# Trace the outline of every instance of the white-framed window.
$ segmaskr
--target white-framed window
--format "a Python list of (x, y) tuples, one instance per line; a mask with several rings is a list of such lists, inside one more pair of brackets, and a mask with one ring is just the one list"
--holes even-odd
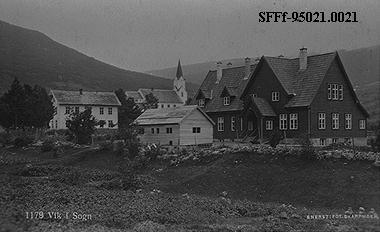
[(338, 90), (338, 96), (339, 100), (343, 100), (343, 85), (339, 85)]
[(151, 133), (154, 134), (154, 130), (155, 132), (154, 128), (151, 128)]
[(105, 108), (101, 107), (99, 109), (99, 114), (102, 115), (104, 114), (104, 109)]
[(224, 106), (225, 105), (230, 105), (230, 96), (225, 96), (223, 99)]
[(172, 134), (173, 133), (172, 128), (166, 128), (166, 133), (168, 134)]
[(204, 107), (205, 105), (205, 99), (199, 99), (198, 102), (198, 106), (200, 107)]
[(334, 144), (338, 143), (338, 138), (332, 138), (332, 143)]
[(193, 127), (192, 129), (193, 133), (200, 133), (201, 132), (201, 128), (199, 127)]
[(278, 92), (272, 92), (272, 101), (279, 101), (280, 99), (280, 93)]
[(291, 113), (289, 116), (289, 129), (294, 130), (298, 129), (298, 114), (296, 113)]
[(324, 113), (318, 113), (318, 129), (326, 129), (326, 114)]
[(111, 128), (113, 127), (113, 121), (112, 120), (108, 120), (108, 127)]
[(287, 115), (285, 114), (280, 114), (279, 117), (279, 126), (280, 130), (286, 130), (287, 128)]
[(109, 107), (108, 110), (108, 114), (111, 115), (112, 115), (113, 111), (112, 107)]
[(218, 121), (217, 128), (218, 126), (218, 131), (224, 131), (224, 117), (218, 117)]
[(366, 129), (366, 120), (362, 119), (360, 119), (359, 122), (359, 129)]
[(243, 131), (243, 117), (240, 117), (240, 130)]
[(235, 116), (231, 116), (231, 131), (235, 131), (235, 122), (236, 120)]
[(333, 113), (332, 116), (332, 129), (339, 129), (339, 113)]
[(156, 128), (156, 133), (159, 134), (160, 132), (160, 128)]
[(332, 98), (332, 84), (328, 84), (327, 92), (327, 96), (328, 100), (331, 100)]
[(248, 130), (251, 131), (253, 130), (253, 121), (248, 121)]
[(266, 120), (266, 130), (273, 130), (273, 121), (271, 120)]
[(332, 84), (332, 100), (338, 100), (338, 84)]
[(325, 146), (326, 144), (326, 138), (320, 138), (319, 144), (321, 145), (319, 146)]
[(70, 114), (71, 108), (72, 107), (66, 106), (65, 109), (65, 114)]
[(352, 114), (345, 114), (345, 129), (349, 130), (352, 129)]

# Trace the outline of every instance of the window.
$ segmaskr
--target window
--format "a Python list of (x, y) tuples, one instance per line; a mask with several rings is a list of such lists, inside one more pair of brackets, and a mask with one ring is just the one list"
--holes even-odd
[(200, 127), (194, 127), (192, 128), (193, 132), (194, 133), (200, 133), (201, 129)]
[(326, 114), (324, 113), (318, 113), (318, 129), (326, 129)]
[(100, 120), (99, 123), (99, 127), (102, 128), (103, 128), (106, 123), (104, 120)]
[(236, 121), (235, 117), (236, 116), (231, 116), (231, 131), (235, 131), (235, 119)]
[(181, 93), (181, 97), (185, 96), (184, 95), (182, 91)]
[(273, 128), (273, 121), (271, 120), (266, 120), (266, 130), (272, 130)]
[(171, 146), (173, 145), (173, 141), (170, 140), (169, 143), (170, 147)]
[(337, 113), (333, 113), (332, 116), (332, 129), (339, 129), (339, 114)]
[(166, 128), (166, 133), (168, 134), (172, 134), (173, 130), (172, 132), (172, 128)]
[(204, 107), (205, 103), (205, 100), (203, 99), (199, 99), (198, 102), (198, 106), (203, 107)]
[(293, 113), (289, 115), (289, 129), (294, 130), (298, 129), (298, 115), (297, 113)]
[(230, 97), (229, 96), (225, 96), (223, 101), (224, 103), (224, 105), (230, 105)]
[(366, 127), (366, 120), (361, 119), (360, 121), (359, 119), (359, 129), (365, 129)]
[(255, 93), (252, 94), (253, 97), (257, 97), (257, 94)]
[(243, 117), (240, 117), (240, 130), (243, 131)]
[(154, 128), (151, 128), (151, 133), (154, 134)]
[(352, 115), (350, 114), (345, 114), (345, 129), (349, 130), (352, 129)]
[(112, 113), (113, 110), (112, 107), (109, 107), (108, 110), (108, 114), (111, 115), (112, 115), (113, 111)]
[(338, 138), (332, 138), (332, 143), (335, 144), (338, 142)]
[(156, 128), (156, 133), (159, 134), (160, 132), (160, 128)]
[(108, 122), (108, 127), (111, 128), (114, 126), (113, 123), (112, 119), (111, 121), (110, 119)]
[(280, 96), (279, 93), (280, 92), (272, 92), (272, 101), (279, 101)]
[(224, 131), (224, 117), (218, 117), (218, 121), (217, 128), (218, 126), (218, 131)]
[(331, 100), (332, 98), (332, 84), (328, 84), (328, 88), (327, 95), (328, 100)]
[(174, 104), (173, 107), (176, 107), (176, 104)]
[(332, 100), (338, 100), (338, 85), (336, 84), (332, 84)]
[(101, 107), (99, 109), (99, 114), (102, 115), (104, 114), (104, 109), (105, 108)]
[(319, 141), (320, 145), (321, 146), (325, 146), (326, 144), (326, 139), (324, 138), (320, 138), (320, 143)]
[(343, 100), (343, 85), (339, 85), (338, 94), (338, 96), (339, 100)]
[(58, 126), (58, 122), (59, 121), (55, 120), (55, 127), (57, 130)]
[(164, 108), (164, 106), (165, 105), (161, 104), (161, 108)]
[(78, 114), (79, 112), (79, 106), (76, 106), (75, 109), (75, 113)]
[(280, 114), (279, 121), (280, 127), (279, 125), (280, 129), (281, 130), (286, 130), (287, 128), (287, 115), (285, 114)]
[(70, 107), (66, 106), (65, 109), (65, 114), (70, 114), (70, 109), (71, 111)]

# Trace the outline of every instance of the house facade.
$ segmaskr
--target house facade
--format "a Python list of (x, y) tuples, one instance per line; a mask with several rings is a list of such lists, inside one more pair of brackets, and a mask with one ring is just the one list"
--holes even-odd
[(171, 108), (148, 109), (136, 119), (135, 123), (141, 127), (141, 133), (138, 137), (142, 143), (153, 143), (163, 145), (175, 146), (190, 145), (211, 144), (213, 141), (213, 128), (214, 122), (198, 107), (193, 105), (191, 106), (182, 106)]
[(180, 61), (178, 61), (176, 76), (173, 81), (173, 89), (169, 90), (165, 89), (139, 89), (136, 91), (126, 91), (125, 93), (127, 98), (133, 98), (136, 104), (143, 105), (146, 101), (145, 96), (151, 93), (157, 98), (158, 102), (158, 108), (171, 108), (185, 105), (188, 98), (188, 94), (186, 88), (186, 82), (184, 78)]
[(51, 90), (50, 93), (52, 97), (53, 104), (56, 109), (53, 119), (50, 121), (49, 125), (51, 129), (67, 129), (66, 122), (69, 118), (71, 113), (76, 112), (83, 112), (86, 108), (90, 108), (92, 113), (96, 120), (105, 122), (103, 126), (97, 126), (98, 129), (118, 129), (118, 108), (121, 104), (114, 92), (92, 92), (79, 90), (77, 91)]
[[(359, 101), (355, 93), (337, 52), (308, 56), (306, 48), (301, 48), (299, 58), (269, 57), (263, 56), (249, 75), (248, 82), (241, 84), (242, 88), (236, 99), (227, 91), (219, 96), (214, 96), (224, 100), (226, 96), (231, 100), (243, 102), (239, 112), (228, 112), (222, 115), (220, 110), (216, 113), (218, 118), (224, 118), (225, 124), (231, 124), (230, 128), (226, 127), (219, 133), (214, 133), (215, 139), (236, 139), (239, 134), (232, 127), (234, 119), (236, 125), (236, 113), (242, 118), (240, 138), (252, 137), (262, 141), (268, 140), (276, 133), (280, 133), (283, 137), (285, 142), (294, 143), (300, 138), (309, 137), (313, 144), (323, 146), (333, 143), (350, 141), (358, 145), (366, 145), (366, 126), (368, 114)], [(198, 101), (202, 99), (201, 88), (197, 95)], [(211, 115), (216, 114), (205, 109)], [(222, 70), (223, 75), (229, 71)], [(243, 123), (245, 118), (248, 123)], [(219, 87), (227, 89), (229, 87)]]

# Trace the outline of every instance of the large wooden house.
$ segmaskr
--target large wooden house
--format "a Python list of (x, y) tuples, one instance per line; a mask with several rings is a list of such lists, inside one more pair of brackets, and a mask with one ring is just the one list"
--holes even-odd
[(251, 65), (247, 58), (245, 67), (228, 67), (223, 69), (219, 68), (208, 73), (193, 102), (203, 107), (206, 112), (216, 123), (213, 137), (220, 140), (229, 139), (250, 139), (255, 138), (263, 141), (271, 137), (275, 132), (281, 133), (285, 142), (293, 142), (303, 137), (309, 137), (315, 145), (327, 145), (331, 143), (354, 140), (355, 144), (366, 145), (366, 125), (368, 114), (359, 101), (355, 93), (337, 52), (308, 56), (306, 48), (301, 48), (299, 58), (269, 57), (263, 55), (257, 64)]

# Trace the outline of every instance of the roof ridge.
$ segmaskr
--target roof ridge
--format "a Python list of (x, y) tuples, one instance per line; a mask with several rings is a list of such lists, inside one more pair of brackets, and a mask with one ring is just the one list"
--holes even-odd
[[(299, 57), (290, 58), (286, 57), (280, 57), (270, 56), (266, 56), (264, 55), (265, 58), (272, 58), (279, 59), (288, 60), (292, 60), (299, 59)], [(334, 54), (338, 52), (336, 51), (332, 51), (334, 52), (329, 52), (318, 54), (309, 55), (307, 56), (308, 58), (313, 57), (327, 55)]]

